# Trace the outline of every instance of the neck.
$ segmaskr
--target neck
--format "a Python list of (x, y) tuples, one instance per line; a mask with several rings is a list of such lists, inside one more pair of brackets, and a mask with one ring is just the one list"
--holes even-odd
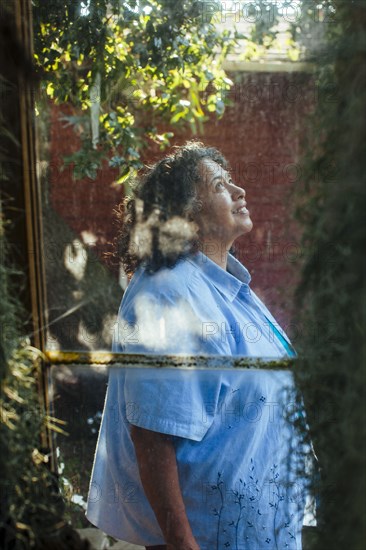
[(209, 258), (223, 269), (226, 270), (227, 266), (228, 253), (230, 249), (231, 245), (225, 246), (221, 244), (211, 242), (203, 241), (200, 244), (200, 250)]

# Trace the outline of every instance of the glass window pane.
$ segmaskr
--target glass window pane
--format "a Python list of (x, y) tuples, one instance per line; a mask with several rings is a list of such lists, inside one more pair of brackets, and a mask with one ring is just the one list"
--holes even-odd
[[(297, 278), (296, 260), (300, 258), (299, 234), (292, 220), (291, 191), (302, 176), (298, 158), (299, 148), (305, 117), (314, 103), (314, 85), (311, 74), (305, 72), (279, 73), (239, 72), (229, 73), (234, 83), (229, 95), (232, 103), (220, 121), (213, 119), (207, 122), (202, 140), (222, 151), (230, 162), (233, 180), (246, 191), (246, 198), (254, 226), (252, 231), (236, 241), (236, 255), (252, 274), (251, 287), (266, 304), (285, 331), (296, 334), (296, 327), (291, 325), (293, 293)], [(105, 254), (112, 250), (117, 231), (113, 212), (125, 195), (124, 186), (116, 183), (117, 171), (105, 164), (102, 170), (97, 171), (95, 180), (88, 178), (76, 181), (71, 166), (62, 169), (65, 157), (75, 152), (80, 144), (79, 138), (64, 117), (72, 112), (69, 105), (56, 105), (44, 99), (38, 107), (39, 169), (42, 182), (48, 310), (48, 348), (66, 350), (108, 350), (111, 346), (116, 313), (128, 280), (119, 265), (111, 266)], [(164, 153), (151, 146), (143, 161), (150, 162), (162, 158)], [(177, 143), (183, 143), (194, 136), (188, 131), (177, 138)]]
[(60, 476), (60, 486), (65, 498), (68, 518), (75, 528), (91, 527), (85, 516), (86, 500), (103, 407), (108, 376), (107, 369), (103, 367), (78, 367), (71, 365), (69, 366), (59, 366), (51, 368), (50, 387), (50, 394), (52, 415), (57, 419), (56, 426), (62, 431), (53, 433), (53, 437), (57, 459), (57, 465)]
[[(196, 533), (204, 527), (210, 533), (216, 532), (222, 543), (247, 535), (246, 526), (230, 523), (245, 506), (246, 519), (258, 527), (258, 513), (269, 531), (275, 522), (279, 530), (277, 534), (285, 543), (289, 535), (282, 522), (291, 522), (291, 530), (298, 531), (308, 491), (308, 480), (304, 462), (310, 450), (304, 443), (304, 434), (298, 431), (302, 405), (293, 389), (291, 374), (283, 371), (222, 369), (186, 370), (164, 368), (164, 377), (161, 368), (126, 369), (120, 365), (109, 369), (87, 366), (82, 367), (70, 364), (51, 368), (51, 390), (53, 414), (64, 433), (55, 433), (60, 481), (67, 508), (67, 515), (75, 528), (91, 527), (85, 517), (86, 508), (90, 522), (122, 540), (118, 525), (122, 524), (128, 540), (138, 543), (137, 536), (130, 533), (131, 523), (125, 518), (147, 514), (134, 452), (128, 434), (132, 425), (167, 434), (174, 444), (187, 510), (192, 507), (198, 513), (189, 516)], [(107, 380), (108, 393), (103, 416), (103, 429), (100, 430)], [(92, 472), (94, 453), (99, 429), (100, 433), (95, 464)], [(215, 511), (221, 499), (222, 522)], [(254, 537), (260, 540), (263, 533), (255, 530)], [(265, 446), (258, 443), (264, 436)], [(292, 517), (285, 516), (291, 509)], [(145, 447), (144, 454), (152, 450)]]

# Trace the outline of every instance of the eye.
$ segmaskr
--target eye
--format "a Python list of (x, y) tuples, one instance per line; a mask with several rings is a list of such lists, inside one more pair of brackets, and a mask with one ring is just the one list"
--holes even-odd
[(218, 190), (219, 190), (225, 187), (224, 183), (221, 181), (217, 182), (215, 185), (215, 189)]

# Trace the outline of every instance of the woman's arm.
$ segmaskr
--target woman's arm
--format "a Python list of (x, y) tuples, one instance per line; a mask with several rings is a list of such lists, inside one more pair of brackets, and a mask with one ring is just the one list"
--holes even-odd
[(168, 550), (199, 550), (199, 546), (195, 540), (186, 514), (185, 507), (180, 488), (176, 458), (174, 446), (170, 436), (131, 425), (131, 436), (135, 449), (141, 481), (146, 495), (154, 512), (165, 539)]

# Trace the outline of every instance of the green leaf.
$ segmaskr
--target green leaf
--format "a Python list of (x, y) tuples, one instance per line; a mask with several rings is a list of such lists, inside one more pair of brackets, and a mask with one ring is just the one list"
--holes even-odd
[[(195, 130), (202, 130), (202, 122), (207, 119), (202, 108), (203, 94), (209, 82), (214, 88), (219, 89), (226, 75), (221, 66), (226, 54), (235, 44), (234, 33), (220, 30), (212, 23), (197, 15), (197, 7), (190, 2), (181, 2), (178, 9), (173, 9), (170, 2), (151, 0), (147, 2), (121, 2), (117, 0), (99, 0), (90, 2), (90, 16), (80, 16), (80, 6), (71, 0), (52, 0), (48, 3), (34, 0), (33, 10), (35, 63), (42, 71), (44, 88), (48, 96), (57, 104), (67, 104), (69, 114), (64, 117), (66, 123), (73, 126), (82, 140), (80, 151), (66, 157), (65, 163), (75, 163), (74, 177), (97, 177), (101, 159), (91, 145), (90, 113), (94, 96), (100, 100), (100, 127), (98, 147), (109, 160), (111, 166), (118, 167), (125, 163), (131, 170), (140, 165), (141, 152), (150, 139), (149, 127), (152, 116), (158, 120), (169, 121), (172, 127), (190, 126)], [(101, 88), (93, 94), (92, 86), (97, 74), (101, 77)], [(169, 146), (169, 137), (157, 140), (162, 148)], [(222, 115), (223, 109), (221, 104), (211, 112)], [(221, 48), (222, 54), (214, 53)]]

